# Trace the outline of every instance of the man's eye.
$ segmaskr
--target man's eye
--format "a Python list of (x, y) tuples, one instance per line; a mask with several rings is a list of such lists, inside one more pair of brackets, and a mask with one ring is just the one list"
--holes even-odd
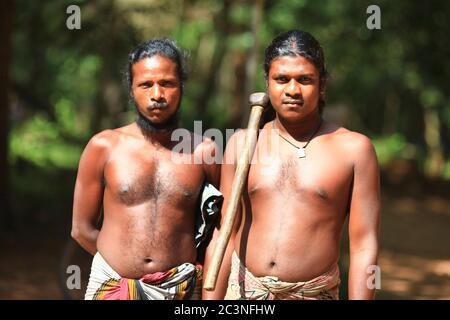
[(160, 84), (161, 86), (166, 87), (175, 87), (176, 85), (176, 83), (172, 81), (162, 81)]
[(285, 77), (279, 77), (275, 78), (276, 81), (282, 83), (283, 83), (287, 82), (287, 78)]
[(313, 80), (309, 77), (305, 76), (306, 77), (302, 77), (300, 78), (300, 82), (310, 82)]
[(151, 87), (152, 86), (148, 83), (144, 83), (140, 85), (140, 87), (146, 89)]

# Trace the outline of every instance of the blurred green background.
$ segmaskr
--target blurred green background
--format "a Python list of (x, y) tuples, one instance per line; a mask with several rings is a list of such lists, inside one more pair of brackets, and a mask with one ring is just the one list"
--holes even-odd
[[(327, 86), (325, 118), (369, 136), (375, 145), (382, 170), (383, 208), (380, 263), (382, 272), (382, 288), (376, 296), (383, 299), (450, 299), (450, 199), (450, 96), (448, 82), (450, 78), (450, 1), (314, 1), (310, 0), (250, 1), (153, 0), (43, 1), (7, 0), (0, 3), (1, 38), (0, 119), (0, 194), (1, 198), (0, 297), (9, 299), (64, 298), (58, 284), (58, 267), (69, 239), (73, 189), (79, 157), (89, 138), (103, 129), (117, 127), (133, 121), (135, 115), (122, 79), (128, 53), (136, 44), (153, 37), (171, 37), (190, 52), (188, 67), (190, 74), (181, 106), (182, 126), (193, 130), (193, 120), (203, 120), (203, 130), (214, 127), (219, 129), (243, 127), (248, 119), (247, 96), (265, 88), (262, 63), (264, 49), (278, 33), (296, 28), (311, 32), (322, 44), (331, 78)], [(81, 8), (81, 30), (68, 30), (66, 8), (74, 3)], [(369, 30), (366, 25), (368, 5), (377, 4), (381, 10), (381, 30)], [(344, 233), (341, 264), (343, 275), (342, 297), (346, 296), (346, 268), (348, 264), (348, 240)], [(43, 287), (41, 279), (48, 279)]]

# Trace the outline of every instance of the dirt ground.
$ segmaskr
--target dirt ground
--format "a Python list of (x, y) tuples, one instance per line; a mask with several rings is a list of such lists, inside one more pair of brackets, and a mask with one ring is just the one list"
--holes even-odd
[[(382, 220), (380, 242), (381, 247), (379, 263), (381, 270), (381, 289), (377, 291), (377, 299), (450, 299), (450, 188), (448, 184), (440, 183), (409, 183), (401, 185), (382, 186)], [(0, 299), (53, 299), (82, 298), (89, 272), (90, 256), (75, 246), (68, 246), (70, 225), (70, 211), (47, 217), (43, 208), (42, 212), (32, 221), (33, 227), (21, 227), (13, 233), (9, 232), (0, 235)], [(67, 290), (65, 295), (62, 289), (68, 276), (64, 272), (69, 264), (75, 264), (81, 267), (82, 284), (80, 289)], [(341, 257), (342, 285), (341, 283), (342, 298), (346, 297), (346, 285), (348, 262), (348, 236), (344, 234)], [(63, 262), (63, 254), (73, 250), (72, 258)]]

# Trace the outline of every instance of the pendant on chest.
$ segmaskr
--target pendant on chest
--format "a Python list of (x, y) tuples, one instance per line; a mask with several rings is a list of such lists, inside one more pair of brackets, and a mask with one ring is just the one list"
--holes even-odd
[(306, 157), (306, 153), (304, 148), (302, 147), (297, 149), (297, 153), (299, 158), (304, 158)]

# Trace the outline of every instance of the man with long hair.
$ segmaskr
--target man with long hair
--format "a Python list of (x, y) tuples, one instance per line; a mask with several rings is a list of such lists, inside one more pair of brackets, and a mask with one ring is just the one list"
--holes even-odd
[[(268, 93), (276, 118), (266, 123), (260, 132), (241, 203), (214, 292), (203, 291), (206, 299), (338, 299), (340, 279), (338, 265), (342, 231), (347, 215), (349, 220), (350, 254), (349, 287), (349, 299), (370, 299), (374, 297), (374, 289), (368, 286), (368, 270), (377, 264), (379, 215), (380, 207), (379, 172), (375, 151), (369, 139), (365, 136), (329, 122), (322, 118), (322, 110), (325, 104), (324, 95), (327, 73), (323, 51), (318, 41), (309, 33), (297, 30), (291, 30), (276, 37), (265, 51), (264, 68)], [(224, 196), (223, 214), (225, 212), (237, 163), (238, 156), (241, 152), (246, 130), (236, 132), (230, 139), (225, 151), (221, 174), (221, 191)], [(207, 250), (205, 266), (206, 273), (220, 228), (220, 223)], [(257, 161), (265, 158), (271, 161)]]
[[(206, 181), (218, 187), (220, 176), (220, 164), (202, 161), (206, 157), (211, 157), (218, 151), (213, 141), (190, 133), (190, 141), (200, 141), (187, 151), (177, 152), (171, 135), (178, 126), (177, 116), (181, 102), (184, 82), (186, 78), (183, 66), (183, 53), (171, 39), (154, 39), (138, 45), (128, 56), (127, 78), (130, 94), (135, 106), (137, 115), (136, 121), (123, 127), (98, 133), (90, 140), (83, 153), (80, 160), (74, 196), (72, 236), (85, 249), (94, 256), (85, 299), (178, 299), (199, 298), (201, 280), (201, 269), (197, 264), (197, 245), (194, 233), (199, 199)], [(96, 226), (103, 206), (103, 224), (99, 230)]]

